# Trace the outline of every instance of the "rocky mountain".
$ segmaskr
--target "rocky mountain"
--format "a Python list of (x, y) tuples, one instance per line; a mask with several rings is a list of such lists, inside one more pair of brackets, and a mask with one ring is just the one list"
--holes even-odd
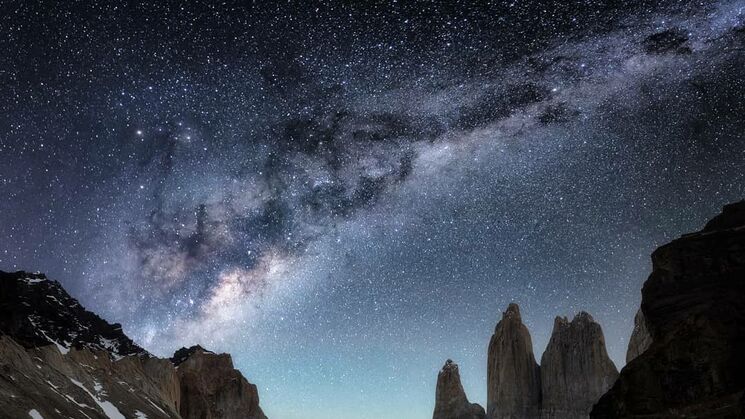
[(727, 206), (699, 232), (683, 236), (657, 249), (652, 256), (653, 270), (643, 287), (641, 308), (651, 340), (648, 348), (625, 367), (614, 385), (599, 401), (590, 414), (594, 418), (640, 418), (685, 417), (738, 418), (745, 417), (745, 311), (745, 200)]
[(627, 364), (644, 352), (651, 345), (651, 336), (646, 325), (646, 320), (640, 307), (634, 318), (634, 326), (627, 350), (626, 357), (626, 362)]
[(129, 355), (148, 355), (147, 351), (138, 346), (124, 334), (119, 324), (110, 324), (95, 314), (86, 310), (62, 288), (59, 282), (48, 279), (43, 274), (22, 272), (8, 273), (0, 271), (0, 333), (11, 336), (18, 343), (28, 349), (51, 343), (56, 345), (63, 354), (73, 347), (80, 349), (85, 348), (95, 351), (105, 351), (117, 358)]
[(487, 382), (487, 412), (490, 418), (494, 419), (505, 418), (528, 418), (539, 417), (540, 413), (541, 393), (540, 370), (533, 354), (533, 347), (530, 334), (526, 326), (522, 323), (519, 306), (513, 303), (509, 305), (496, 327), (490, 342), (488, 351)]
[(579, 312), (570, 323), (566, 317), (556, 317), (552, 334), (546, 349), (542, 356), (540, 368), (542, 389), (541, 414), (542, 418), (587, 418), (594, 403), (611, 387), (618, 375), (617, 369), (607, 354), (603, 332), (599, 324), (586, 312)]
[(7, 273), (0, 271), (0, 417), (119, 419), (129, 418), (222, 419), (266, 419), (260, 408), (257, 389), (234, 369), (230, 355), (213, 353), (198, 346), (177, 351), (171, 360), (154, 357), (138, 346), (123, 333), (119, 325), (109, 323), (85, 309), (56, 282), (48, 279), (43, 275), (23, 272)]
[(470, 403), (468, 400), (461, 383), (458, 367), (453, 361), (448, 359), (438, 374), (436, 393), (436, 401), (433, 415), (433, 419), (485, 419), (486, 415), (483, 407), (475, 403)]

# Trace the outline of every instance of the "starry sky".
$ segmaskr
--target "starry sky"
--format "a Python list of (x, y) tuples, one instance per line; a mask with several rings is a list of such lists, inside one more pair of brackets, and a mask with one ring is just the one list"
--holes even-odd
[(726, 203), (745, 198), (745, 1), (509, 0), (475, 4), (456, 2), (64, 2), (54, 6), (34, 1), (4, 3), (0, 27), (0, 269), (41, 271), (58, 280), (86, 307), (117, 323), (142, 346), (161, 356), (194, 343), (232, 354), (237, 367), (259, 387), (263, 410), (273, 419), (384, 418), (423, 419), (431, 416), (437, 372), (448, 357), (459, 363), (464, 386), (471, 401), (486, 404), (486, 349), (494, 326), (509, 302), (519, 302), (539, 359), (556, 315), (571, 316), (585, 309), (603, 326), (611, 357), (620, 369), (654, 248), (681, 234), (698, 229)]

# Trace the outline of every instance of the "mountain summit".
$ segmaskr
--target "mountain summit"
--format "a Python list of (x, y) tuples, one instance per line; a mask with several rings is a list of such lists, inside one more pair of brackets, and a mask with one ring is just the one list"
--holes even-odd
[(60, 283), (49, 279), (42, 274), (22, 272), (8, 273), (0, 271), (0, 417), (119, 419), (132, 418), (169, 419), (267, 419), (259, 406), (258, 390), (233, 365), (230, 355), (213, 353), (197, 345), (177, 351), (171, 360), (154, 357), (124, 334), (120, 325), (111, 324), (84, 308), (64, 290)]
[(115, 358), (119, 358), (130, 355), (150, 355), (147, 351), (137, 345), (123, 332), (120, 324), (111, 324), (84, 308), (64, 290), (60, 283), (49, 279), (43, 274), (20, 271), (12, 273), (0, 271), (0, 333), (11, 337), (24, 348), (32, 348), (50, 344), (55, 344), (62, 353), (66, 353), (72, 348), (105, 351)]

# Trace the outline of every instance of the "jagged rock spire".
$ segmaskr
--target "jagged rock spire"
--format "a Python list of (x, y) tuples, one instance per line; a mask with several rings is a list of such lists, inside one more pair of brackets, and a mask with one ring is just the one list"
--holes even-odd
[(607, 354), (603, 333), (599, 324), (595, 322), (591, 315), (585, 312), (579, 312), (570, 323), (566, 317), (556, 317), (551, 338), (541, 360), (542, 418), (587, 418), (594, 403), (611, 387), (618, 375), (617, 369)]
[(494, 419), (503, 418), (527, 418), (538, 417), (540, 410), (541, 395), (540, 372), (534, 356), (532, 342), (529, 331), (522, 322), (519, 307), (516, 303), (511, 303), (503, 314), (502, 320), (498, 323), (489, 345), (488, 355), (487, 388), (487, 412), (490, 418)]
[(474, 403), (470, 403), (467, 398), (461, 383), (458, 367), (452, 360), (448, 359), (438, 374), (436, 393), (436, 401), (433, 415), (433, 419), (485, 419), (485, 410), (479, 405)]

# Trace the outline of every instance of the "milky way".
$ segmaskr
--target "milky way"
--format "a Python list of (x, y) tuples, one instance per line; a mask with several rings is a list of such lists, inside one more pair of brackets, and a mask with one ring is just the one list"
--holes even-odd
[(486, 390), (486, 347), (494, 325), (509, 301), (519, 302), (539, 355), (547, 343), (554, 317), (587, 310), (602, 324), (611, 356), (620, 368), (653, 249), (676, 236), (700, 228), (721, 206), (745, 196), (745, 3), (529, 1), (476, 6), (455, 3), (418, 5), (292, 4), (265, 5), (151, 4), (11, 5), (0, 19), (0, 125), (0, 270), (40, 270), (61, 281), (85, 306), (118, 323), (141, 344), (161, 356), (192, 343), (231, 353), (244, 374), (259, 386), (264, 410), (273, 418), (382, 418), (394, 410), (401, 419), (431, 417), (437, 368), (449, 357), (458, 361), (469, 398), (483, 404)]

